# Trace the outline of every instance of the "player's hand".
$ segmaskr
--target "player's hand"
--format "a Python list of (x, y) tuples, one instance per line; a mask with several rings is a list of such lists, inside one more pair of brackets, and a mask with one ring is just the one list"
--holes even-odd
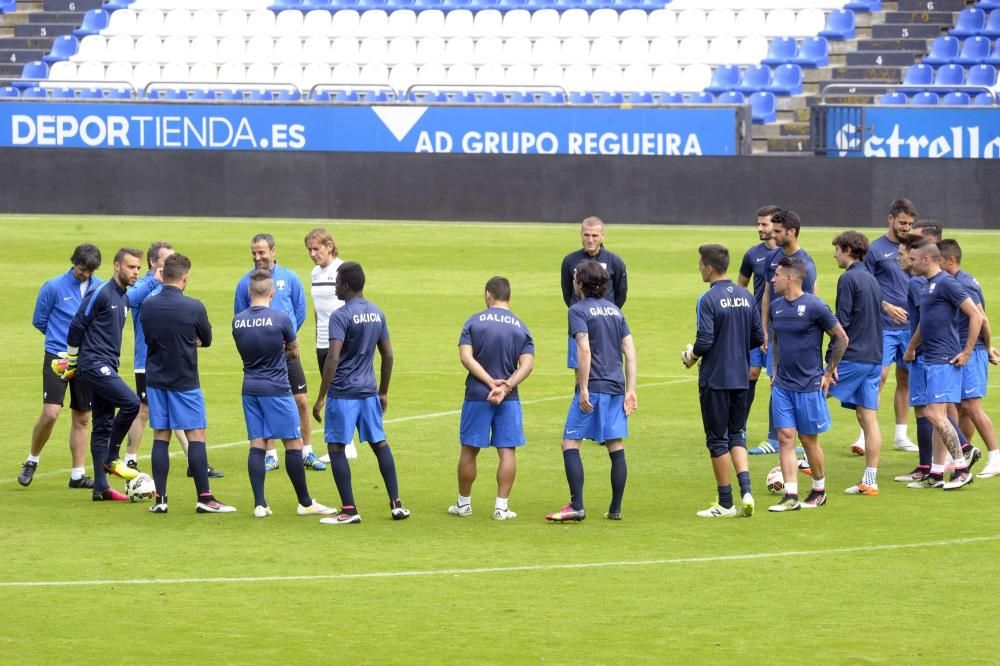
[(510, 394), (511, 390), (507, 384), (501, 381), (500, 384), (493, 387), (488, 395), (487, 400), (490, 404), (497, 405), (501, 404), (506, 397)]
[(839, 380), (839, 373), (837, 369), (835, 368), (832, 373), (831, 380), (831, 385), (835, 385)]
[(195, 344), (196, 348), (201, 348), (203, 345), (202, 340), (198, 337), (196, 336), (195, 340)]
[(903, 358), (904, 362), (908, 363), (912, 363), (915, 359), (915, 350), (912, 350), (908, 348), (904, 353)]
[(593, 406), (590, 402), (589, 397), (589, 392), (587, 388), (581, 387), (579, 394), (579, 403), (581, 410), (585, 413), (591, 413), (593, 410)]
[(70, 381), (75, 375), (77, 368), (78, 356), (70, 354), (66, 352), (60, 352), (57, 358), (52, 361), (50, 366), (54, 373), (64, 381)]
[(154, 273), (154, 276), (155, 280), (161, 283), (163, 282), (163, 276), (162, 278), (163, 270), (163, 266), (159, 266)]
[(971, 354), (964, 350), (950, 360), (949, 363), (958, 367), (962, 367), (966, 365), (970, 358)]
[(312, 410), (312, 414), (314, 418), (318, 423), (322, 423), (322, 418), (323, 410), (325, 406), (325, 397), (320, 397), (322, 398), (318, 398), (314, 405)]
[(689, 344), (685, 348), (681, 353), (681, 361), (686, 368), (690, 368), (698, 361), (698, 357), (693, 354), (693, 345)]
[(834, 383), (831, 376), (824, 373), (821, 379), (820, 388), (824, 396), (828, 396), (831, 383)]
[(884, 308), (884, 312), (888, 315), (893, 322), (897, 324), (904, 324), (908, 322), (908, 314), (904, 308), (887, 303)]
[(388, 404), (388, 398), (386, 393), (379, 393), (378, 395), (381, 411), (384, 415), (386, 413)]
[(760, 351), (766, 355), (769, 343), (769, 337), (767, 331), (764, 331), (763, 338), (763, 342), (760, 347)]
[(625, 415), (627, 416), (633, 413), (638, 408), (637, 399), (637, 394), (633, 391), (627, 391), (624, 397), (623, 407)]
[(1000, 365), (1000, 352), (994, 347), (990, 347), (989, 354), (989, 362), (994, 365)]

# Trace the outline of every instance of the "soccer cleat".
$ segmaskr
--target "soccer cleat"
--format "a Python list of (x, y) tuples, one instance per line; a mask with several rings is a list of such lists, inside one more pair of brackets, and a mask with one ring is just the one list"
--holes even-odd
[(773, 454), (778, 452), (778, 446), (777, 442), (773, 442), (770, 440), (765, 440), (756, 447), (752, 448), (747, 452), (751, 455), (756, 455)]
[(160, 496), (158, 495), (153, 498), (153, 506), (149, 507), (149, 513), (167, 513), (167, 495)]
[(297, 505), (297, 515), (303, 516), (316, 515), (333, 515), (338, 513), (338, 509), (325, 506), (314, 500), (310, 506)]
[(929, 474), (920, 480), (908, 483), (906, 487), (914, 489), (933, 489), (942, 488), (944, 485), (943, 477), (936, 477), (933, 475)]
[(971, 473), (973, 468), (980, 460), (982, 456), (981, 450), (973, 446), (970, 452), (966, 455), (967, 465), (967, 470)]
[(972, 474), (968, 469), (956, 471), (952, 474), (948, 482), (944, 483), (942, 487), (945, 490), (956, 490), (973, 482), (974, 478)]
[(752, 517), (755, 511), (755, 502), (751, 493), (745, 493), (742, 498), (742, 515), (745, 517)]
[(736, 507), (732, 506), (728, 508), (723, 507), (719, 504), (715, 504), (707, 509), (696, 512), (697, 516), (705, 518), (729, 518), (736, 517), (738, 514)]
[(894, 441), (894, 449), (899, 451), (910, 452), (919, 452), (919, 447), (912, 442), (909, 438), (903, 437)]
[[(208, 468), (208, 478), (221, 478), (225, 476), (223, 472), (217, 470), (209, 465)], [(187, 478), (193, 478), (194, 476), (193, 470), (189, 466), (187, 469)]]
[(827, 497), (825, 491), (812, 490), (805, 500), (801, 502), (802, 508), (816, 508), (825, 504)]
[(863, 483), (859, 483), (845, 489), (844, 493), (850, 495), (878, 496), (879, 492), (877, 485), (873, 486), (866, 485)]
[(265, 455), (265, 471), (270, 472), (279, 469), (280, 465), (277, 457), (273, 455)]
[(103, 468), (106, 473), (115, 475), (125, 480), (130, 480), (139, 475), (137, 469), (128, 466), (120, 459), (116, 459), (109, 463), (104, 465)]
[(393, 520), (406, 520), (410, 515), (410, 511), (403, 506), (400, 499), (397, 499), (390, 502), (391, 514)]
[(138, 473), (140, 471), (138, 468), (137, 460), (130, 460), (126, 461), (126, 466), (134, 470)]
[(774, 512), (779, 512), (796, 511), (801, 509), (801, 504), (796, 496), (785, 495), (781, 501), (777, 504), (769, 507), (767, 511)]
[(33, 480), (33, 476), (37, 468), (37, 462), (27, 461), (23, 463), (20, 473), (18, 475), (17, 480), (19, 484), (25, 487), (29, 486)]
[(272, 515), (272, 511), (269, 506), (263, 506), (259, 505), (254, 507), (253, 514), (254, 518), (264, 518)]
[(983, 471), (976, 475), (976, 478), (983, 479), (991, 478), (1000, 475), (1000, 462), (990, 462), (983, 470)]
[(581, 521), (585, 519), (586, 515), (584, 509), (576, 510), (574, 509), (571, 504), (567, 504), (558, 511), (546, 515), (546, 520), (553, 522)]
[(214, 496), (209, 495), (199, 498), (196, 504), (196, 513), (227, 513), (236, 512), (236, 508), (218, 501)]
[(915, 482), (923, 480), (923, 479), (930, 474), (928, 468), (922, 468), (918, 466), (911, 472), (907, 474), (897, 476), (893, 479), (897, 482)]
[(102, 491), (96, 489), (92, 491), (92, 501), (98, 502), (99, 501), (113, 501), (128, 502), (129, 498), (124, 494), (112, 488), (109, 488)]
[(462, 517), (466, 517), (472, 515), (472, 509), (471, 504), (465, 504), (463, 505), (457, 504), (449, 507), (447, 512), (451, 515)]
[(517, 513), (508, 509), (495, 508), (492, 516), (493, 520), (501, 521), (510, 520), (517, 518)]
[(803, 474), (811, 476), (811, 468), (806, 458), (802, 458), (798, 459), (797, 466), (798, 471)]
[(319, 459), (314, 452), (310, 452), (310, 454), (304, 458), (303, 463), (305, 467), (317, 471), (322, 471), (326, 469), (326, 464), (319, 460)]
[(359, 514), (355, 512), (342, 512), (334, 516), (330, 516), (322, 519), (319, 522), (323, 524), (336, 525), (358, 524), (361, 523), (361, 518)]
[(863, 456), (865, 455), (865, 443), (859, 440), (854, 443), (850, 446), (850, 450), (854, 455)]
[(80, 479), (70, 479), (67, 486), (71, 489), (92, 489), (94, 485), (93, 479), (92, 479), (86, 475), (81, 475)]
[(620, 521), (622, 520), (622, 516), (621, 512), (613, 512), (609, 511), (604, 514), (604, 517), (609, 520)]
[(324, 463), (325, 464), (329, 464), (330, 462), (330, 458), (328, 453), (321, 456), (319, 457), (319, 461)]

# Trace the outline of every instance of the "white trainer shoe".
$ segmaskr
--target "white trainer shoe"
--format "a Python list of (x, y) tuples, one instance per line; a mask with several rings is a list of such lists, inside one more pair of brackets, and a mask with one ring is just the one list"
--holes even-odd
[(462, 517), (466, 517), (472, 515), (472, 509), (471, 504), (460, 505), (456, 505), (449, 506), (448, 511), (449, 514)]
[(736, 517), (738, 513), (735, 505), (729, 508), (723, 508), (720, 504), (715, 504), (707, 509), (696, 513), (697, 516), (705, 518), (727, 518)]
[(512, 511), (508, 509), (502, 509), (496, 508), (493, 513), (493, 520), (501, 521), (514, 519), (517, 517), (517, 513)]
[(908, 438), (902, 438), (894, 440), (894, 449), (896, 450), (908, 452), (918, 452), (920, 448)]
[(256, 506), (253, 511), (253, 516), (256, 518), (263, 518), (269, 516), (273, 513), (269, 506)]
[(990, 462), (980, 473), (976, 474), (976, 478), (983, 479), (991, 478), (996, 476), (1000, 476), (1000, 462)]
[(336, 508), (325, 506), (314, 500), (310, 506), (306, 507), (301, 505), (297, 505), (297, 515), (303, 516), (320, 515), (335, 515), (340, 511)]

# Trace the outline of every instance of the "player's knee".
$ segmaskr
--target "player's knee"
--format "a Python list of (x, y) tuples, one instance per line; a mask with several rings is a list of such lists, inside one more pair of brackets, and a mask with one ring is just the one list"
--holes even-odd
[(374, 451), (388, 447), (388, 444), (386, 440), (382, 440), (374, 443), (370, 443), (370, 448)]
[(61, 410), (61, 406), (55, 405), (45, 404), (39, 418), (39, 423), (44, 426), (51, 425), (56, 421)]
[(707, 440), (706, 445), (711, 457), (716, 458), (720, 457), (729, 453), (729, 446), (726, 440), (712, 439), (711, 440)]
[(761, 367), (751, 367), (749, 371), (749, 381), (756, 381), (759, 379), (761, 372)]
[(71, 413), (72, 422), (73, 426), (85, 428), (89, 426), (91, 413), (87, 411), (72, 410)]
[(731, 453), (735, 449), (741, 449), (746, 450), (747, 446), (745, 440), (741, 439), (739, 440), (730, 440), (728, 443), (728, 448)]

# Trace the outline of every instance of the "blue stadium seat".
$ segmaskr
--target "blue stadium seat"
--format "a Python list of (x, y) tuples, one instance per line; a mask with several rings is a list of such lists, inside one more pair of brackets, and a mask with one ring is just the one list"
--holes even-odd
[(571, 92), (569, 98), (569, 104), (590, 104), (594, 103), (594, 94), (587, 92)]
[(997, 39), (994, 45), (991, 53), (985, 61), (986, 64), (991, 64), (995, 66), (1000, 66), (1000, 39)]
[(525, 7), (528, 11), (534, 12), (543, 9), (553, 8), (555, 4), (555, 0), (527, 0)]
[(277, 0), (277, 2), (269, 7), (269, 9), (275, 12), (292, 9), (301, 9), (303, 0)]
[(823, 67), (829, 65), (829, 45), (827, 39), (821, 36), (808, 37), (803, 40), (799, 47), (793, 62), (803, 67)]
[(929, 54), (923, 58), (922, 62), (934, 66), (948, 64), (952, 62), (959, 56), (960, 46), (959, 40), (955, 37), (946, 35), (942, 35), (935, 38), (932, 44)]
[(992, 38), (1000, 37), (1000, 10), (993, 10), (988, 16), (986, 24), (984, 28), (979, 34)]
[(390, 101), (390, 94), (386, 91), (380, 90), (371, 91), (365, 92), (362, 97), (362, 101), (372, 104), (377, 103), (384, 103)]
[(282, 90), (275, 95), (275, 100), (283, 102), (297, 102), (302, 100), (302, 94), (297, 90)]
[(334, 95), (328, 90), (321, 90), (311, 94), (308, 99), (313, 102), (324, 102), (322, 103), (330, 102), (333, 98)]
[(536, 102), (536, 98), (534, 94), (529, 92), (520, 91), (512, 94), (508, 101), (512, 104), (533, 104)]
[(854, 0), (845, 4), (844, 8), (854, 11), (871, 12), (881, 11), (882, 5), (881, 0)]
[(965, 68), (959, 65), (952, 64), (950, 65), (945, 65), (937, 69), (934, 81), (934, 85), (949, 86), (960, 86), (964, 83), (965, 77)]
[(832, 40), (847, 40), (854, 39), (856, 32), (856, 25), (854, 12), (848, 9), (834, 9), (827, 13), (825, 28), (818, 34)]
[(42, 99), (47, 98), (46, 90), (38, 86), (32, 86), (23, 90), (21, 96), (22, 98), (33, 99)]
[(505, 95), (503, 93), (495, 91), (487, 91), (479, 95), (478, 103), (483, 104), (505, 104), (507, 100)]
[(76, 54), (79, 48), (79, 41), (74, 35), (63, 35), (55, 38), (52, 45), (52, 48), (49, 54), (43, 56), (42, 60), (49, 64), (67, 60), (72, 56)]
[(976, 7), (987, 11), (996, 9), (1000, 9), (1000, 0), (979, 0), (975, 5)]
[(98, 88), (87, 88), (79, 91), (79, 98), (82, 99), (92, 100), (97, 99), (104, 99), (104, 91)]
[(336, 102), (349, 103), (355, 103), (360, 102), (360, 94), (356, 91), (349, 89), (339, 90), (333, 93), (331, 99)]
[(451, 95), (449, 102), (456, 104), (476, 104), (476, 98), (475, 94), (467, 91), (460, 91)]
[(971, 104), (971, 98), (967, 93), (959, 91), (954, 91), (946, 94), (941, 101), (942, 105), (947, 106), (965, 106)]
[(622, 94), (617, 92), (603, 92), (598, 95), (595, 103), (602, 104), (606, 104), (610, 105), (615, 104), (621, 104), (624, 102), (624, 98)]
[(193, 90), (190, 96), (190, 99), (194, 100), (211, 101), (215, 101), (217, 97), (214, 90)]
[(471, 0), (469, 7), (474, 11), (482, 9), (497, 9), (499, 4), (499, 0)]
[(741, 74), (739, 66), (735, 65), (722, 65), (715, 68), (709, 85), (703, 89), (709, 92), (719, 93), (736, 88), (740, 84)]
[(990, 54), (991, 47), (991, 43), (990, 39), (984, 36), (973, 36), (964, 40), (960, 54), (953, 62), (962, 65), (975, 65), (986, 61)]
[(16, 0), (0, 0), (0, 14), (9, 13), (13, 13), (16, 9)]
[(980, 64), (969, 68), (966, 77), (966, 85), (978, 85), (992, 88), (997, 85), (998, 74), (997, 68), (992, 65), (986, 64)]
[(187, 91), (180, 89), (159, 89), (150, 91), (147, 95), (147, 99), (163, 101), (170, 101), (187, 100), (188, 98)]
[[(415, 11), (420, 11), (428, 9), (440, 9), (443, 0), (415, 0), (415, 1), (412, 7)], [(384, 0), (375, 0), (378, 2), (382, 2)]]
[(18, 89), (12, 86), (5, 86), (0, 88), (0, 98), (14, 98), (19, 97), (19, 93)]
[(472, 0), (443, 0), (442, 6), (442, 10), (464, 9), (468, 7), (471, 1)]
[(109, 13), (116, 10), (126, 8), (133, 4), (134, 0), (110, 0), (104, 4), (104, 9), (109, 12)]
[(81, 39), (86, 36), (98, 34), (99, 32), (107, 27), (109, 20), (109, 14), (103, 9), (98, 8), (87, 11), (84, 16), (80, 28), (74, 29), (73, 34)]
[(266, 89), (251, 89), (246, 96), (247, 101), (257, 102), (264, 101), (270, 102), (274, 100), (274, 96), (273, 91)]
[[(21, 79), (44, 79), (48, 77), (49, 67), (44, 61), (31, 61), (26, 64), (22, 70)], [(16, 81), (11, 84), (20, 87), (30, 87), (34, 84), (28, 83), (21, 83)]]
[(696, 92), (688, 95), (685, 102), (689, 104), (710, 104), (714, 102), (714, 98), (711, 93), (703, 92)]
[(771, 84), (765, 89), (768, 91), (777, 95), (797, 95), (802, 93), (803, 89), (803, 73), (801, 68), (795, 64), (783, 64), (776, 67), (773, 72)]
[(110, 89), (106, 91), (106, 98), (112, 100), (132, 99), (133, 97), (132, 92), (126, 88), (119, 88), (115, 89)]
[(916, 92), (924, 87), (933, 83), (934, 73), (934, 69), (930, 65), (921, 63), (910, 65), (905, 74), (903, 80), (903, 85), (914, 87), (907, 92)]
[(777, 104), (775, 95), (766, 91), (753, 93), (749, 98), (749, 102), (751, 106), (752, 122), (754, 123), (763, 124), (775, 122), (777, 118)]
[(321, 9), (331, 10), (331, 0), (304, 0), (302, 6), (302, 11), (307, 11), (317, 9), (323, 10)]
[(570, 9), (576, 8), (580, 8), (582, 5), (582, 0), (556, 0), (553, 6), (555, 9), (563, 11)]
[(792, 62), (797, 51), (797, 43), (794, 37), (777, 37), (770, 40), (767, 54), (761, 62), (768, 65), (778, 65)]
[(746, 104), (746, 98), (744, 94), (738, 91), (728, 91), (721, 94), (716, 98), (715, 103), (722, 104)]
[(682, 93), (674, 92), (659, 93), (658, 100), (660, 104), (681, 104), (685, 101)]
[(398, 9), (407, 9), (412, 8), (414, 4), (414, 0), (386, 0), (385, 7), (387, 11), (392, 11)]
[(903, 92), (897, 91), (891, 91), (885, 93), (878, 98), (878, 103), (884, 105), (903, 105), (907, 104), (908, 100), (907, 96)]
[[(582, 0), (580, 6), (590, 12), (606, 7), (608, 3), (604, 2), (604, 0)], [(501, 0), (501, 4), (512, 1), (516, 3), (519, 0)]]
[(244, 101), (244, 95), (243, 91), (235, 89), (224, 89), (216, 92), (216, 98), (220, 101)]
[(911, 98), (910, 103), (914, 105), (937, 105), (939, 102), (939, 96), (933, 92), (924, 91), (916, 94)]
[(958, 37), (968, 37), (979, 34), (979, 32), (985, 28), (986, 20), (985, 12), (981, 9), (972, 7), (963, 9), (959, 14), (955, 27), (949, 31), (951, 35)]
[(983, 92), (976, 95), (973, 99), (973, 105), (980, 106), (994, 106), (994, 99), (991, 93)]
[(542, 104), (566, 104), (566, 96), (563, 92), (557, 91), (551, 92), (543, 92), (540, 96), (538, 102)]
[(330, 3), (329, 11), (333, 12), (334, 11), (346, 9), (358, 9), (358, 0), (331, 0)]
[(446, 93), (437, 91), (429, 91), (423, 95), (421, 101), (425, 103), (446, 103), (450, 101), (449, 97)]
[[(738, 85), (729, 87), (732, 90), (736, 90), (742, 93), (747, 94), (765, 90), (771, 83), (771, 68), (766, 65), (750, 65), (744, 70)], [(711, 92), (709, 88), (704, 89)]]
[(649, 104), (653, 102), (653, 95), (648, 92), (632, 92), (627, 95), (626, 102), (633, 104)]

